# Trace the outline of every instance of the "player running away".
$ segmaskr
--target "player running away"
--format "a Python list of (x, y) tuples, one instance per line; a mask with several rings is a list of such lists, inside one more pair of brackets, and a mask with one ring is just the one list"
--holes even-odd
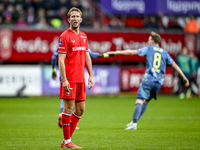
[(159, 46), (160, 41), (161, 43), (161, 39), (160, 35), (154, 32), (151, 32), (148, 41), (148, 46), (142, 48), (137, 50), (128, 50), (112, 52), (108, 52), (109, 56), (113, 56), (122, 55), (130, 56), (135, 55), (142, 56), (146, 57), (146, 70), (143, 78), (137, 93), (137, 98), (133, 115), (133, 120), (128, 124), (127, 125), (125, 129), (128, 130), (136, 130), (137, 128), (137, 122), (138, 120), (143, 114), (146, 110), (149, 102), (150, 102), (151, 98), (157, 99), (157, 94), (163, 83), (165, 76), (165, 70), (167, 65), (171, 65), (180, 75), (185, 83), (185, 86), (189, 87), (189, 82), (188, 80), (181, 70), (168, 53), (167, 51), (160, 47)]

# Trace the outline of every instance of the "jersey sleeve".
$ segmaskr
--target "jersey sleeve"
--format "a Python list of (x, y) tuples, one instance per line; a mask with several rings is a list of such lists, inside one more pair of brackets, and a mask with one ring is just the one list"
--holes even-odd
[(69, 38), (67, 37), (65, 37), (61, 36), (60, 38), (59, 36), (58, 45), (58, 53), (67, 53), (68, 49)]
[(166, 61), (168, 65), (171, 65), (172, 61), (173, 63), (174, 61), (168, 53), (167, 54), (167, 61)]
[(98, 58), (99, 57), (99, 53), (92, 52), (89, 48), (89, 54), (91, 58)]
[(144, 47), (140, 49), (137, 50), (138, 56), (146, 56), (148, 49), (147, 45), (146, 47)]

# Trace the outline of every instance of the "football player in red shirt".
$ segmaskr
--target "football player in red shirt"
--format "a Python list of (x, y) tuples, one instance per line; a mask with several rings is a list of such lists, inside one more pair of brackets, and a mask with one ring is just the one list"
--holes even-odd
[[(82, 149), (82, 147), (77, 146), (71, 142), (71, 137), (74, 131), (79, 120), (84, 112), (85, 108), (86, 93), (85, 84), (84, 70), (85, 64), (89, 75), (88, 83), (90, 90), (93, 86), (93, 82), (92, 65), (91, 59), (89, 55), (88, 48), (88, 41), (87, 37), (85, 33), (79, 30), (80, 24), (82, 21), (82, 12), (77, 8), (74, 7), (69, 10), (68, 15), (68, 20), (70, 24), (70, 28), (62, 33), (59, 38), (58, 50), (59, 56), (58, 60), (59, 68), (61, 76), (60, 99), (64, 99), (64, 106), (62, 116), (62, 122), (64, 139), (62, 143), (61, 142), (61, 147), (66, 148), (78, 149)], [(72, 113), (74, 105), (76, 109)]]

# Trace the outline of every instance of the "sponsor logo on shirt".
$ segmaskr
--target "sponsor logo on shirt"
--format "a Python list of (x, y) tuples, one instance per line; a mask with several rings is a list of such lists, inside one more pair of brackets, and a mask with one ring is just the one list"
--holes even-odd
[(75, 40), (71, 40), (72, 43), (75, 43)]
[(63, 44), (62, 40), (59, 40), (59, 46), (62, 46)]
[(83, 47), (72, 47), (73, 52), (74, 51), (85, 50), (86, 50), (86, 47), (82, 46)]
[(58, 47), (58, 49), (65, 49), (65, 47)]
[(81, 36), (81, 38), (86, 38), (86, 36)]

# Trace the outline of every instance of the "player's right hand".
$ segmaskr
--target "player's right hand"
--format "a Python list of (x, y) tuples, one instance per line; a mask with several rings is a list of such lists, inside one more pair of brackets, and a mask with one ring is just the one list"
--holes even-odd
[(68, 81), (69, 80), (65, 80), (62, 84), (64, 89), (66, 92), (70, 92), (70, 85)]
[(186, 87), (190, 86), (189, 85), (189, 81), (186, 77), (184, 80), (184, 82)]

